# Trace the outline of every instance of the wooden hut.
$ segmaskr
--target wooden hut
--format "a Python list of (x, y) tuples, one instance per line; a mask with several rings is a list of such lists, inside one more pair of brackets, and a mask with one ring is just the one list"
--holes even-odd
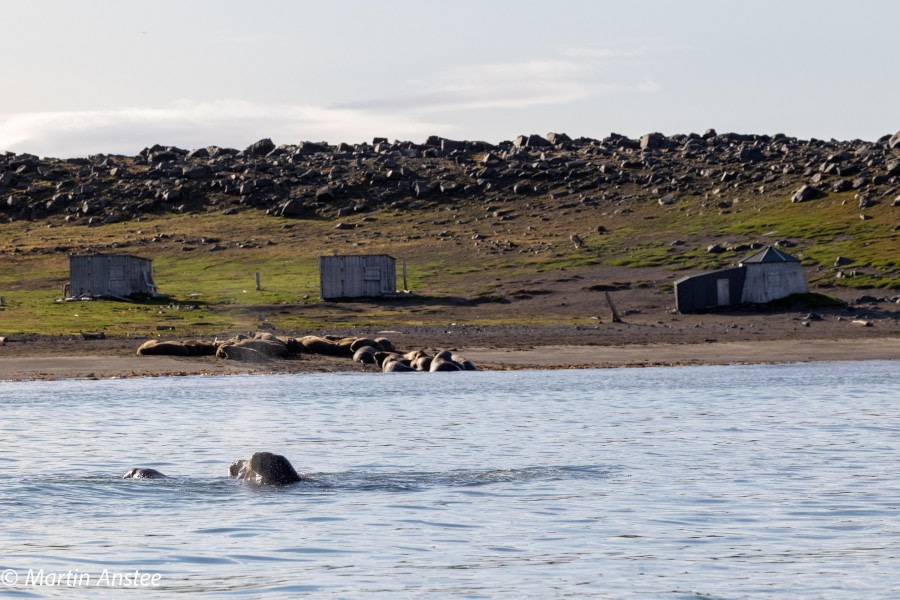
[(71, 255), (70, 260), (69, 294), (75, 297), (88, 296), (100, 296), (127, 297), (135, 295), (143, 295), (154, 296), (159, 294), (153, 279), (152, 260), (127, 254), (110, 255), (104, 254), (94, 254), (92, 255)]
[(396, 293), (396, 261), (394, 257), (383, 254), (377, 255), (345, 255), (323, 256), (319, 258), (320, 276), (320, 295), (323, 300), (366, 297), (377, 297)]
[(745, 269), (745, 276), (741, 301), (745, 303), (764, 303), (794, 294), (808, 292), (808, 287), (799, 260), (776, 248), (768, 247), (740, 261), (740, 266)]
[(682, 313), (697, 312), (740, 304), (761, 304), (798, 293), (807, 293), (808, 289), (799, 260), (775, 248), (767, 247), (743, 259), (737, 267), (681, 278), (675, 282), (676, 304), (677, 310)]

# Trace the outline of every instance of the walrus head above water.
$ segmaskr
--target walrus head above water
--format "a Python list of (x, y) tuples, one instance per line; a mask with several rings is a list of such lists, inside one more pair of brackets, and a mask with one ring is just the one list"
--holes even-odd
[(249, 460), (239, 460), (229, 465), (229, 476), (244, 481), (265, 485), (286, 485), (300, 482), (301, 478), (288, 460), (283, 456), (267, 452), (257, 452), (252, 455)]
[(123, 479), (168, 479), (169, 477), (154, 469), (150, 468), (133, 468), (124, 475)]

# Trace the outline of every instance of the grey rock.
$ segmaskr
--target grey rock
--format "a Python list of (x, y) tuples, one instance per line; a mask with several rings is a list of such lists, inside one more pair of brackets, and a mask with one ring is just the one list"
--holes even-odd
[(657, 132), (649, 133), (641, 137), (640, 142), (640, 148), (643, 150), (654, 150), (660, 148), (665, 138), (664, 134)]
[(900, 145), (900, 130), (892, 136), (888, 142), (889, 148), (893, 149), (897, 149)]
[(809, 185), (803, 185), (793, 193), (791, 200), (794, 203), (799, 203), (804, 202), (821, 197), (823, 194), (819, 189)]
[(247, 147), (244, 152), (245, 154), (258, 157), (264, 157), (275, 149), (275, 145), (270, 138), (264, 138)]

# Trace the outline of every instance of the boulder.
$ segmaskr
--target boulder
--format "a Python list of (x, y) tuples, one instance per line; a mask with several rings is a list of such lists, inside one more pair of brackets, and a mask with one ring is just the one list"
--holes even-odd
[(744, 163), (761, 161), (765, 159), (765, 157), (759, 148), (753, 146), (741, 148), (739, 155), (739, 160)]
[(264, 138), (247, 147), (244, 152), (245, 154), (257, 157), (262, 157), (273, 151), (276, 147), (270, 138)]
[(302, 216), (308, 213), (310, 211), (301, 199), (292, 199), (282, 204), (280, 211), (282, 217), (295, 217)]
[(660, 148), (665, 140), (665, 136), (662, 133), (654, 132), (652, 133), (648, 133), (641, 137), (640, 142), (640, 150), (654, 150)]
[(568, 135), (564, 133), (554, 133), (550, 132), (545, 137), (547, 141), (554, 145), (562, 143), (566, 143), (572, 141)]
[(889, 139), (888, 144), (889, 148), (894, 149), (900, 149), (900, 131), (898, 131)]
[(803, 185), (793, 193), (791, 200), (794, 203), (800, 203), (820, 197), (823, 193), (818, 189), (809, 185)]

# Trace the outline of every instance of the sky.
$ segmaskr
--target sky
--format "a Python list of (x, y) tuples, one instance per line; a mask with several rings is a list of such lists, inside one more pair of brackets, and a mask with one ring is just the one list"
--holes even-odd
[(156, 143), (191, 149), (211, 145), (243, 148), (266, 136), (278, 144), (317, 141), (359, 143), (377, 137), (422, 142), (429, 136), (497, 142), (524, 134), (558, 132), (601, 139), (614, 132), (636, 137), (655, 130), (669, 135), (705, 131), (792, 135), (801, 138), (874, 140), (900, 129), (900, 51), (897, 37), (900, 3), (892, 0), (756, 0), (752, 2), (724, 0), (450, 0), (233, 0), (0, 0), (0, 58), (0, 150), (59, 157), (107, 153), (132, 154)]

